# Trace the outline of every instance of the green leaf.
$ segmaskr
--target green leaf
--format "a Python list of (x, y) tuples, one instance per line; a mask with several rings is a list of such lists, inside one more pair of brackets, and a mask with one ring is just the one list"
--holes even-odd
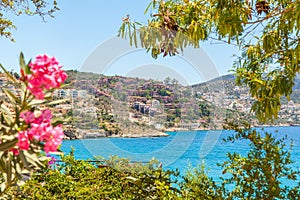
[(124, 31), (125, 33), (125, 23), (122, 23), (122, 24), (118, 32), (118, 37), (122, 36), (120, 37), (124, 38), (124, 33), (125, 35)]
[(4, 112), (2, 114), (2, 116), (3, 118), (7, 124), (6, 125), (10, 126), (10, 125), (13, 121), (14, 118), (12, 114), (9, 109), (10, 108), (7, 108), (3, 103), (0, 108), (0, 111)]
[(13, 116), (11, 112), (10, 111), (10, 110), (6, 105), (2, 104), (1, 103), (0, 110), (2, 113), (8, 115), (12, 120)]
[(20, 151), (19, 153), (19, 157), (20, 157), (23, 163), (25, 168), (28, 169), (29, 167), (29, 163), (28, 163), (26, 158), (23, 152), (24, 151)]
[(151, 1), (146, 8), (144, 12), (145, 15), (148, 11), (149, 11), (150, 7), (156, 5), (152, 3), (154, 2), (152, 1)]
[(20, 104), (20, 99), (13, 94), (10, 90), (4, 89), (3, 90), (3, 91), (10, 100), (11, 102), (15, 103)]
[(6, 182), (3, 182), (1, 185), (1, 192), (5, 191), (5, 190), (7, 186), (6, 187)]
[(45, 165), (41, 162), (40, 161), (36, 154), (30, 154), (29, 152), (25, 151), (24, 150), (24, 154), (27, 159), (28, 163), (29, 163), (35, 167), (37, 169), (39, 169)]
[(12, 76), (0, 63), (0, 67), (4, 72), (9, 79), (10, 80), (15, 83), (17, 83), (17, 81), (14, 76)]
[(19, 139), (15, 138), (13, 140), (2, 142), (0, 145), (0, 151), (7, 151), (11, 149), (15, 146), (18, 141), (18, 140)]
[(6, 152), (2, 151), (0, 151), (0, 170), (3, 171), (5, 170), (6, 166), (6, 157), (5, 157), (7, 154), (7, 150)]
[(136, 28), (134, 23), (133, 25), (133, 30), (134, 28), (133, 32), (134, 30), (133, 34), (134, 42), (135, 47), (137, 47), (137, 33)]
[(20, 163), (19, 160), (14, 159), (14, 169), (16, 174), (18, 178), (18, 179), (22, 177), (21, 175), (23, 170), (22, 169), (23, 163)]
[(9, 157), (7, 161), (6, 170), (6, 177), (7, 175), (6, 179), (7, 185), (10, 186), (12, 181), (12, 168), (11, 157)]
[(64, 123), (65, 122), (69, 122), (71, 119), (71, 117), (65, 118), (54, 117), (56, 118), (52, 118), (52, 123), (50, 123), (54, 126), (56, 126)]
[(42, 100), (34, 99), (27, 105), (32, 106), (37, 106), (42, 104), (46, 101)]
[(19, 64), (20, 66), (23, 71), (26, 72), (26, 66), (24, 56), (22, 52), (20, 53)]
[(45, 103), (47, 105), (52, 105), (64, 103), (70, 100), (71, 99), (59, 99), (61, 100), (57, 100)]
[(129, 24), (128, 22), (127, 27), (129, 34), (128, 33), (130, 41), (130, 45), (132, 46), (132, 40), (131, 29), (130, 22)]

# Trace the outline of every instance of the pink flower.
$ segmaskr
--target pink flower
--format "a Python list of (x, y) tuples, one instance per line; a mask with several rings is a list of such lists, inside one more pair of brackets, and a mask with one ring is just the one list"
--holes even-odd
[(66, 80), (67, 76), (67, 75), (62, 69), (61, 71), (62, 65), (61, 67), (55, 57), (50, 57), (46, 55), (38, 55), (34, 61), (29, 64), (32, 74), (30, 74), (24, 75), (24, 80), (25, 80), (29, 81), (27, 87), (31, 92), (37, 99), (44, 99), (45, 94), (44, 91), (56, 88), (59, 88), (62, 83)]
[(35, 139), (41, 141), (47, 140), (46, 139), (50, 136), (46, 135), (48, 134), (47, 129), (51, 126), (50, 123), (42, 123), (36, 124), (38, 123), (33, 123), (32, 122), (31, 127), (28, 131), (30, 136)]
[(26, 112), (22, 112), (20, 115), (21, 118), (24, 119), (27, 124), (31, 123), (34, 119), (34, 113), (29, 111), (24, 111)]
[(34, 114), (34, 112), (28, 111), (22, 112), (20, 115), (21, 118), (25, 120), (24, 121), (28, 124), (32, 123), (37, 124), (39, 124), (43, 122), (48, 123), (50, 123), (52, 118), (52, 114), (50, 110), (48, 109), (44, 109), (46, 110), (42, 110), (40, 115), (39, 117), (35, 117)]
[(45, 145), (44, 150), (46, 153), (53, 152), (57, 151), (58, 146), (61, 144), (64, 136), (63, 130), (61, 126), (52, 127), (51, 125), (51, 128), (48, 130), (50, 134), (49, 133), (49, 137), (46, 141)]
[(27, 131), (20, 131), (18, 134), (17, 139), (18, 137), (18, 141), (17, 146), (20, 148), (18, 149), (24, 150), (28, 150), (29, 146), (29, 141)]
[(18, 140), (18, 141), (17, 145), (20, 150), (28, 150), (28, 149), (30, 145), (30, 141), (35, 140), (42, 142), (44, 142), (44, 150), (46, 153), (53, 152), (57, 151), (58, 146), (61, 144), (64, 136), (63, 130), (61, 125), (54, 127), (51, 124), (52, 114), (50, 110), (46, 109), (41, 112), (40, 116), (36, 117), (35, 117), (33, 112), (28, 111), (21, 114), (21, 117), (26, 121), (24, 122), (28, 123), (30, 128), (25, 131), (20, 131), (17, 136)]
[(14, 148), (9, 151), (13, 152), (14, 156), (18, 156), (19, 154), (19, 150), (16, 148)]
[(46, 156), (51, 158), (50, 159), (48, 163), (48, 165), (52, 165), (55, 164), (55, 163), (57, 159), (54, 157), (49, 155), (49, 154)]
[(41, 118), (43, 122), (48, 122), (49, 124), (52, 118), (52, 114), (50, 110), (49, 109), (45, 109), (44, 111), (43, 109), (40, 117)]

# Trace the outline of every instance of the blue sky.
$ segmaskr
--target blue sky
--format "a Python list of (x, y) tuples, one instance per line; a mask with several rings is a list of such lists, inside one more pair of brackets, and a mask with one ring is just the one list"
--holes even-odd
[[(12, 30), (16, 43), (4, 38), (0, 38), (0, 63), (9, 69), (13, 69), (18, 72), (18, 55), (22, 51), (27, 59), (32, 58), (38, 54), (47, 54), (56, 57), (64, 67), (64, 69), (75, 69), (80, 70), (84, 68), (83, 65), (92, 53), (100, 46), (116, 35), (122, 21), (122, 17), (129, 13), (132, 19), (141, 22), (145, 22), (149, 15), (144, 15), (144, 11), (150, 0), (106, 1), (97, 1), (88, 0), (84, 1), (59, 1), (58, 4), (61, 10), (55, 13), (55, 18), (47, 18), (45, 24), (40, 17), (36, 16), (31, 17), (25, 16), (18, 16), (8, 15), (17, 26), (17, 30)], [(152, 76), (166, 74), (163, 76), (168, 76), (168, 71), (176, 71), (177, 75), (182, 75), (187, 81), (190, 84), (203, 81), (212, 78), (201, 72), (201, 75), (195, 76), (193, 70), (189, 70), (192, 64), (182, 55), (175, 58), (160, 58), (155, 60), (143, 50), (134, 51), (120, 55), (116, 55), (115, 59), (111, 61), (109, 67), (104, 70), (99, 66), (100, 70), (96, 69), (97, 72), (104, 73), (111, 75), (117, 74), (124, 75), (141, 75), (137, 73), (131, 71), (146, 71), (137, 69), (146, 65), (151, 72), (151, 65), (154, 65), (153, 69), (157, 70), (159, 66), (165, 66), (166, 70), (162, 70), (162, 73), (144, 73), (149, 74), (150, 78), (159, 79), (163, 77), (151, 77)], [(210, 71), (210, 68), (204, 60), (210, 59), (219, 74), (226, 74), (231, 67), (233, 60), (232, 55), (236, 52), (236, 48), (223, 44), (211, 44), (207, 42), (202, 45), (202, 50), (207, 54), (205, 58), (199, 57), (202, 70)], [(102, 57), (101, 52), (97, 56), (97, 61), (93, 60), (96, 66), (101, 64)], [(119, 48), (116, 46), (109, 49), (110, 53), (114, 54), (114, 48)], [(197, 50), (195, 50), (195, 57), (197, 57)]]

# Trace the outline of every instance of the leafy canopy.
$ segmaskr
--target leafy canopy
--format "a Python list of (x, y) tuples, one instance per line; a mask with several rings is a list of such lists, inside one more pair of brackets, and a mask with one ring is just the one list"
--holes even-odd
[(16, 28), (12, 21), (8, 18), (5, 15), (11, 13), (18, 16), (23, 14), (32, 16), (33, 15), (38, 15), (44, 19), (45, 16), (48, 16), (53, 17), (53, 13), (59, 9), (57, 6), (57, 2), (56, 0), (52, 0), (49, 2), (46, 0), (2, 0), (0, 4), (0, 36), (2, 36), (10, 39), (14, 42), (12, 35), (11, 30)]
[(280, 109), (280, 97), (285, 96), (289, 99), (294, 84), (294, 80), (299, 71), (300, 53), (300, 39), (299, 35), (300, 23), (300, 0), (238, 0), (170, 0), (166, 1), (162, 0), (152, 0), (144, 13), (151, 12), (150, 18), (146, 24), (142, 24), (132, 21), (129, 17), (123, 18), (123, 23), (119, 31), (119, 36), (131, 38), (129, 43), (137, 45), (138, 37), (142, 47), (147, 49), (155, 59), (160, 53), (164, 56), (168, 55), (172, 56), (177, 54), (187, 46), (200, 47), (200, 41), (211, 40), (216, 40), (235, 45), (239, 47), (241, 53), (234, 64), (234, 71), (236, 74), (238, 84), (245, 84), (250, 87), (250, 93), (256, 100), (252, 107), (252, 111), (255, 112), (259, 120), (263, 122), (277, 118), (278, 112)]

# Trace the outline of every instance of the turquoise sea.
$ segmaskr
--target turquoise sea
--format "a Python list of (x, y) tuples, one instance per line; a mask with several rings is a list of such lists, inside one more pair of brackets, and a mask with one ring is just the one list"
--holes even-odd
[[(221, 168), (217, 166), (217, 163), (222, 163), (227, 159), (226, 154), (228, 152), (235, 152), (243, 154), (246, 154), (249, 148), (246, 141), (240, 141), (233, 143), (225, 143), (222, 139), (234, 134), (234, 131), (224, 130), (222, 131), (201, 131), (179, 132), (169, 132), (170, 136), (168, 137), (142, 138), (103, 138), (95, 139), (73, 140), (67, 140), (63, 141), (61, 150), (66, 153), (70, 152), (72, 146), (75, 148), (75, 157), (78, 159), (82, 159), (86, 160), (90, 159), (94, 159), (94, 156), (101, 156), (107, 158), (113, 155), (128, 158), (133, 161), (137, 161), (146, 162), (152, 159), (153, 157), (162, 162), (164, 169), (179, 169), (180, 172), (184, 172), (187, 168), (189, 166), (195, 167), (204, 162), (210, 176), (216, 179), (222, 175)], [(286, 141), (288, 147), (292, 140), (293, 145), (292, 154), (292, 158), (295, 162), (292, 167), (296, 169), (300, 164), (300, 126), (292, 126), (288, 127), (265, 127), (264, 130), (275, 134), (277, 138), (281, 138), (288, 134), (288, 138)]]

